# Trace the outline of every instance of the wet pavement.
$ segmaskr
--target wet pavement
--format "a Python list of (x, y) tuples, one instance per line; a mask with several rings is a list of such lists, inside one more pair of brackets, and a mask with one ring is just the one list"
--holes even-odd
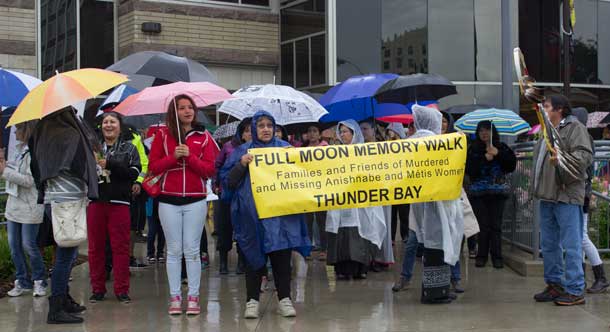
[[(524, 278), (509, 269), (495, 270), (491, 267), (477, 269), (471, 261), (463, 267), (463, 284), (467, 291), (450, 305), (423, 305), (419, 303), (420, 290), (419, 279), (421, 264), (417, 264), (415, 284), (409, 290), (397, 293), (391, 290), (398, 266), (394, 266), (389, 272), (369, 273), (368, 280), (348, 281), (335, 281), (332, 271), (321, 262), (298, 259), (295, 265), (295, 275), (293, 279), (293, 298), (298, 316), (289, 320), (276, 314), (277, 298), (271, 290), (261, 296), (261, 318), (257, 320), (242, 319), (245, 299), (245, 277), (232, 274), (220, 277), (215, 264), (202, 274), (202, 315), (194, 317), (169, 317), (166, 312), (168, 291), (164, 265), (156, 265), (132, 272), (131, 291), (132, 303), (127, 305), (119, 304), (112, 293), (108, 293), (106, 301), (94, 304), (85, 303), (90, 295), (87, 264), (74, 268), (71, 286), (73, 296), (87, 306), (84, 325), (46, 325), (47, 298), (18, 297), (0, 299), (0, 331), (22, 332), (31, 331), (87, 331), (91, 332), (104, 331), (220, 331), (224, 332), (239, 331), (363, 331), (443, 331), (568, 331), (573, 332), (610, 331), (610, 294), (588, 296), (586, 305), (574, 307), (557, 307), (553, 304), (533, 302), (532, 295), (544, 286), (540, 278)], [(236, 262), (232, 261), (230, 267), (234, 268)]]

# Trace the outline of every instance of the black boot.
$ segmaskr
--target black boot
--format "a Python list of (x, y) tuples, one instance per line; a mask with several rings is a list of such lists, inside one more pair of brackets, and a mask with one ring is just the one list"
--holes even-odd
[(67, 294), (66, 300), (64, 303), (64, 309), (67, 313), (76, 314), (86, 311), (86, 307), (81, 305), (74, 300), (70, 295), (71, 294)]
[(240, 275), (245, 273), (245, 263), (243, 258), (241, 254), (238, 254), (238, 261), (236, 270), (236, 274)]
[(229, 273), (228, 268), (228, 254), (229, 253), (220, 251), (219, 254), (219, 272), (220, 274), (225, 275)]
[(594, 283), (591, 288), (587, 289), (588, 294), (589, 293), (601, 293), (606, 291), (606, 290), (610, 285), (607, 280), (605, 276), (605, 272), (603, 266), (603, 264), (599, 264), (601, 265), (593, 266), (593, 270), (595, 279)]
[(67, 300), (65, 296), (50, 296), (49, 299), (49, 310), (47, 320), (47, 324), (75, 324), (82, 323), (84, 320), (80, 317), (75, 316), (65, 311), (64, 307)]

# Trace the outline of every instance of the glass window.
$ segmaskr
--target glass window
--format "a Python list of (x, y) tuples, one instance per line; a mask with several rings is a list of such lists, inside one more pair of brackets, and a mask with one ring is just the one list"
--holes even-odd
[(281, 10), (281, 39), (284, 41), (306, 36), (316, 33), (323, 32), (326, 30), (325, 23), (326, 21), (325, 0), (310, 0), (292, 7), (285, 8)]
[(446, 77), (451, 80), (466, 81), (475, 81), (475, 47), (474, 0), (455, 0), (451, 1), (439, 0), (428, 0), (428, 39), (429, 71)]
[(610, 2), (600, 1), (597, 12), (598, 16), (597, 24), (598, 24), (597, 30), (598, 36), (597, 50), (598, 56), (597, 60), (598, 76), (598, 83), (607, 85), (610, 84), (610, 20), (606, 18), (610, 17)]
[(301, 88), (305, 88), (314, 85), (322, 85), (326, 83), (326, 25), (325, 0), (309, 0), (281, 10), (281, 38), (282, 42), (281, 53), (281, 80), (282, 84)]
[[(400, 58), (396, 58), (396, 67), (398, 68), (402, 68), (402, 58), (398, 57)], [(409, 59), (409, 63), (413, 62), (411, 60), (413, 59)]]
[(391, 49), (385, 49), (384, 52), (384, 57), (387, 58), (391, 56)]
[[(388, 50), (393, 48), (400, 49), (406, 49), (414, 66), (409, 66), (406, 71), (415, 72), (419, 71), (423, 72), (427, 72), (427, 56), (425, 52), (421, 54), (416, 54), (415, 50), (423, 49), (427, 48), (428, 38), (428, 0), (383, 0), (381, 3), (381, 28), (382, 50)], [(384, 61), (383, 72), (399, 72), (393, 68), (386, 66)], [(397, 51), (396, 57), (400, 56)], [(389, 55), (384, 58), (391, 58)]]
[(244, 4), (250, 5), (265, 6), (269, 7), (269, 0), (241, 0), (241, 3)]
[(397, 55), (400, 56), (403, 54), (403, 49), (400, 47), (398, 47), (397, 50)]
[(474, 13), (474, 33), (475, 43), (474, 47), (475, 57), (475, 61), (474, 65), (476, 66), (475, 77), (475, 81), (493, 81), (498, 82), (502, 80), (502, 42), (500, 18), (501, 18), (501, 1), (475, 0)]
[[(571, 61), (572, 77), (570, 81), (580, 83), (599, 84), (598, 71), (598, 5), (599, 1), (585, 0), (574, 0), (574, 8), (576, 15), (576, 22), (572, 39), (572, 57)], [(605, 16), (602, 20), (607, 20), (609, 16)]]
[(559, 82), (561, 69), (561, 39), (559, 33), (560, 4), (559, 1), (540, 0), (519, 0), (519, 45), (525, 57), (530, 74), (538, 81), (543, 82)]
[(384, 71), (386, 71), (390, 69), (390, 62), (388, 61), (384, 61), (383, 67)]
[(294, 86), (294, 58), (293, 43), (288, 43), (290, 44), (285, 44), (281, 46), (281, 79), (282, 85)]
[(296, 87), (298, 88), (305, 87), (309, 86), (309, 43), (308, 39), (303, 39), (305, 40), (300, 40), (295, 43), (296, 69)]
[(41, 11), (40, 13), (41, 17), (40, 26), (42, 39), (41, 44), (42, 66), (41, 70), (43, 79), (46, 79), (54, 75), (56, 70), (62, 72), (75, 69), (77, 65), (76, 38), (76, 2), (73, 0), (41, 0), (40, 7)]
[(322, 35), (311, 38), (311, 86), (320, 85), (326, 83), (326, 42), (325, 35)]
[(269, 0), (212, 0), (215, 1), (233, 3), (240, 4), (238, 3), (250, 5), (265, 6), (269, 6)]
[(90, 0), (80, 1), (81, 5), (80, 9), (81, 19), (81, 42), (80, 46), (81, 54), (81, 67), (85, 67), (106, 68), (114, 63), (114, 37), (113, 2)]
[[(336, 34), (337, 71), (336, 73), (337, 81), (342, 81), (352, 76), (380, 72), (382, 63), (381, 26), (381, 14), (382, 0), (336, 0), (336, 7), (337, 12), (336, 19)], [(392, 55), (396, 54), (396, 51), (391, 51)], [(394, 59), (390, 60), (395, 63)]]

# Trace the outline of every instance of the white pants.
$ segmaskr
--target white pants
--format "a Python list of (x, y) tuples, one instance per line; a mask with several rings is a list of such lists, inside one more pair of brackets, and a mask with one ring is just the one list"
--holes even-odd
[(585, 256), (589, 259), (592, 266), (596, 266), (603, 263), (600, 257), (599, 253), (597, 249), (588, 236), (588, 214), (585, 213), (583, 216), (584, 224), (583, 222), (584, 227), (583, 232), (583, 240), (582, 245)]
[(159, 217), (165, 236), (167, 248), (167, 255), (166, 266), (171, 297), (181, 295), (181, 260), (184, 253), (188, 280), (188, 296), (199, 296), (201, 273), (200, 243), (206, 217), (207, 213), (207, 203), (204, 199), (197, 202), (181, 206), (163, 203), (159, 203)]

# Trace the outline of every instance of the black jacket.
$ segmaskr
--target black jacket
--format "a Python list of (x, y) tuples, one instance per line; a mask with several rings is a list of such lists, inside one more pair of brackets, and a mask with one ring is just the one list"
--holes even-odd
[(79, 120), (71, 109), (66, 108), (41, 119), (28, 143), (31, 154), (31, 170), (39, 193), (38, 200), (39, 205), (44, 202), (44, 193), (47, 180), (58, 176), (62, 171), (66, 171), (84, 181), (88, 187), (87, 197), (92, 200), (98, 198), (96, 163), (91, 143), (92, 132)]
[[(107, 159), (106, 169), (110, 171), (110, 183), (107, 182), (104, 176), (100, 176), (99, 187), (99, 198), (96, 200), (99, 201), (129, 205), (131, 200), (131, 188), (140, 174), (141, 168), (139, 154), (134, 145), (121, 138), (114, 145), (103, 152)], [(105, 146), (104, 140), (100, 139), (102, 148)]]

